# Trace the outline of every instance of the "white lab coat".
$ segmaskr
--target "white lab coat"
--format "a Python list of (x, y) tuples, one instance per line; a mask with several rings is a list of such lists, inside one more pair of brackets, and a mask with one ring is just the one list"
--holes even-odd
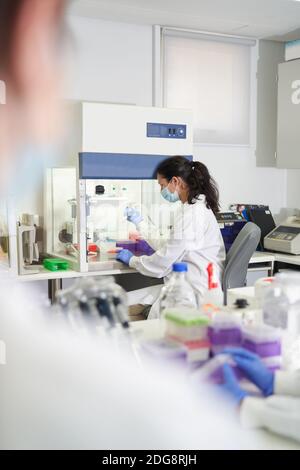
[(240, 415), (242, 423), (245, 427), (252, 428), (264, 428), (283, 436), (295, 439), (300, 441), (300, 370), (296, 372), (281, 371), (275, 372), (274, 395), (268, 398), (247, 397), (242, 403)]
[[(130, 267), (134, 268), (143, 275), (158, 278), (164, 278), (165, 283), (169, 278), (172, 272), (172, 263), (184, 261), (188, 266), (188, 279), (191, 284), (201, 299), (208, 288), (207, 264), (211, 262), (215, 265), (216, 275), (219, 279), (221, 291), (221, 280), (225, 255), (225, 250), (223, 241), (217, 221), (212, 211), (206, 207), (206, 198), (202, 194), (194, 204), (181, 204), (175, 216), (174, 224), (170, 232), (170, 239), (162, 240), (152, 228), (142, 223), (138, 227), (139, 232), (156, 252), (151, 256), (132, 257), (130, 261)], [(148, 319), (158, 318), (159, 314), (158, 298), (162, 286), (156, 286), (147, 290), (147, 295), (139, 299), (139, 303), (152, 305)]]

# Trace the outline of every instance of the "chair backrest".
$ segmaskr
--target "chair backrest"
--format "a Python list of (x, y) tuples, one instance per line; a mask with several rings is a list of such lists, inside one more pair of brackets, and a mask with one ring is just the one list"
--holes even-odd
[(227, 289), (245, 286), (248, 266), (250, 259), (256, 250), (260, 240), (261, 232), (260, 228), (255, 224), (249, 221), (243, 228), (238, 235), (227, 254), (225, 262), (225, 267), (223, 275), (222, 285), (224, 294), (224, 305), (227, 305)]

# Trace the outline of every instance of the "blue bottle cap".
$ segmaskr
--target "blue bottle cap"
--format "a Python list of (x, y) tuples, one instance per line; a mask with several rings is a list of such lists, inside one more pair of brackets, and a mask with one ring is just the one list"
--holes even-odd
[(187, 264), (183, 262), (179, 262), (181, 263), (174, 263), (173, 266), (173, 272), (187, 272), (188, 270)]

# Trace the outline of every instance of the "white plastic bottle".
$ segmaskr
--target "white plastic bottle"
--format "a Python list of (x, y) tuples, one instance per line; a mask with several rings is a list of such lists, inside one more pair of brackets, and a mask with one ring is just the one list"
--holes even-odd
[(164, 311), (169, 308), (179, 308), (177, 307), (191, 308), (193, 309), (198, 308), (197, 296), (193, 288), (186, 278), (186, 274), (188, 270), (188, 267), (186, 263), (180, 262), (182, 263), (175, 263), (173, 266), (173, 273), (170, 279), (166, 285), (162, 289), (160, 300), (160, 316), (163, 316)]
[(282, 285), (276, 279), (269, 289), (264, 298), (263, 303), (263, 319), (264, 323), (270, 326), (283, 329), (287, 329), (288, 325), (288, 313), (290, 308), (289, 301), (284, 290)]

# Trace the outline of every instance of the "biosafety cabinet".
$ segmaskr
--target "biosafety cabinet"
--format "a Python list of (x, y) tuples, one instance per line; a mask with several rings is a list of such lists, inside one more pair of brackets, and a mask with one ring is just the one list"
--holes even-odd
[(161, 108), (103, 104), (95, 103), (81, 103), (71, 105), (73, 114), (74, 166), (62, 168), (48, 168), (46, 176), (45, 215), (47, 252), (53, 256), (67, 259), (72, 268), (83, 272), (122, 269), (122, 265), (115, 260), (117, 251), (123, 247), (129, 248), (137, 255), (151, 253), (151, 248), (138, 237), (134, 225), (127, 221), (124, 211), (128, 207), (134, 207), (140, 211), (151, 234), (155, 232), (161, 237), (167, 237), (172, 223), (172, 218), (176, 204), (170, 205), (162, 199), (154, 172), (159, 163), (170, 156), (179, 155), (192, 159), (192, 115), (190, 111)]

